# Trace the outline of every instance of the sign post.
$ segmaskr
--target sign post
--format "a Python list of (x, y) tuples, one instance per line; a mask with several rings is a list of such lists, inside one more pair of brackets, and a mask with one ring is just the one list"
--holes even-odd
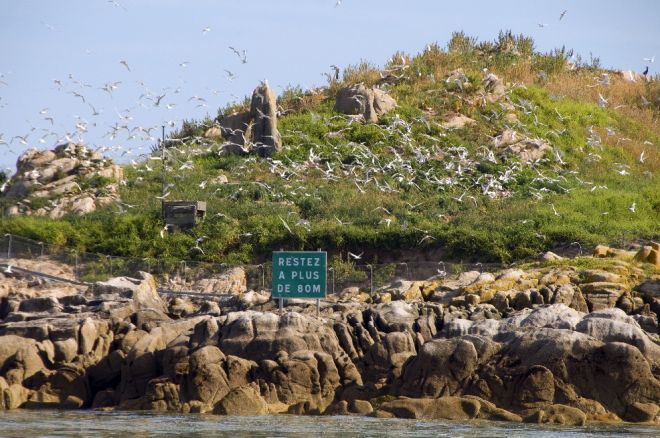
[(272, 286), (272, 298), (280, 300), (280, 310), (282, 301), (286, 298), (321, 299), (326, 297), (327, 287), (327, 253), (323, 251), (277, 251), (273, 253)]

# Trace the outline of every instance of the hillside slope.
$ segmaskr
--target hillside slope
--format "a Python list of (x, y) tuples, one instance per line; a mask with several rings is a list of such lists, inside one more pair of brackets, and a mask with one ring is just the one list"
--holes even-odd
[[(532, 39), (504, 32), (493, 42), (480, 42), (456, 32), (445, 50), (434, 44), (415, 56), (396, 52), (381, 70), (366, 63), (344, 69), (342, 77), (328, 75), (328, 85), (314, 90), (286, 89), (278, 98), (278, 124), (284, 147), (271, 158), (219, 155), (224, 140), (204, 135), (216, 120), (188, 121), (169, 138), (166, 171), (169, 199), (204, 200), (209, 205), (206, 220), (190, 232), (161, 235), (163, 223), (160, 218), (161, 162), (147, 158), (124, 167), (126, 182), (119, 190), (123, 204), (110, 206), (85, 216), (67, 216), (60, 220), (36, 217), (4, 218), (0, 224), (0, 231), (95, 252), (127, 256), (173, 258), (231, 263), (244, 263), (268, 258), (270, 251), (282, 248), (295, 250), (323, 248), (334, 253), (350, 251), (369, 261), (421, 259), (427, 256), (505, 262), (522, 259), (559, 246), (587, 247), (599, 243), (623, 245), (660, 237), (660, 166), (658, 116), (660, 112), (660, 87), (657, 80), (600, 69), (596, 59), (587, 63), (563, 49), (543, 54), (534, 51)], [(332, 110), (338, 89), (358, 83), (387, 91), (397, 102), (397, 108), (370, 124)], [(219, 110), (219, 115), (231, 114), (249, 106), (247, 102)], [(206, 235), (199, 252), (194, 241)]]

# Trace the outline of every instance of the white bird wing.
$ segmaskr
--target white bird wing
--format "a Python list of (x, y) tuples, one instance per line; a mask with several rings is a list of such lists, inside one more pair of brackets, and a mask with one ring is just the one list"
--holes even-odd
[(286, 229), (290, 234), (294, 234), (293, 233), (290, 227), (286, 221), (280, 216), (278, 214), (278, 217), (281, 221)]

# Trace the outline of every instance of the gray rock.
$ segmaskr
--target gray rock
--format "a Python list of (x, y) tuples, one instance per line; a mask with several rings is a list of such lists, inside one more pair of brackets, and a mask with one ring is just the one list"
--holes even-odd
[(249, 154), (249, 151), (241, 144), (232, 142), (230, 143), (223, 143), (220, 147), (219, 155), (224, 156), (232, 156), (230, 155), (244, 156)]
[(361, 84), (357, 84), (339, 89), (336, 96), (334, 111), (345, 114), (354, 115), (362, 115), (365, 121), (375, 123), (380, 116), (392, 110), (396, 107), (396, 101), (385, 92), (375, 87), (370, 89)]
[(251, 113), (246, 111), (231, 114), (218, 118), (217, 122), (218, 122), (221, 132), (222, 138), (229, 142), (243, 147), (246, 143), (246, 139), (249, 135), (249, 128), (251, 120)]
[(266, 80), (253, 91), (251, 102), (250, 115), (254, 121), (251, 131), (252, 137), (252, 142), (257, 146), (259, 155), (264, 156), (270, 156), (275, 152), (280, 150), (282, 146), (282, 142), (280, 134), (277, 128), (277, 103), (275, 94), (269, 86)]
[(244, 386), (230, 391), (221, 401), (217, 403), (213, 411), (214, 414), (225, 415), (255, 416), (267, 414), (268, 411), (266, 402), (261, 396), (258, 391), (251, 386)]

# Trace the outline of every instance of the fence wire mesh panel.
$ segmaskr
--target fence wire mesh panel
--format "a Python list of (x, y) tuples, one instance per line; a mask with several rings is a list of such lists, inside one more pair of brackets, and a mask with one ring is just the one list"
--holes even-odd
[[(216, 263), (158, 258), (123, 257), (77, 251), (70, 248), (45, 243), (14, 235), (6, 234), (0, 237), (0, 256), (6, 263), (37, 271), (45, 268), (44, 263), (57, 262), (66, 265), (68, 269), (60, 269), (57, 274), (64, 278), (87, 282), (105, 281), (111, 278), (120, 276), (139, 278), (142, 271), (154, 275), (162, 287), (176, 291), (196, 291), (212, 293), (238, 293), (248, 290), (270, 290), (272, 281), (272, 262), (253, 265), (230, 265), (223, 263)], [(500, 264), (469, 264), (440, 261), (423, 261), (368, 264), (358, 260), (348, 260), (332, 255), (328, 260), (327, 283), (328, 294), (338, 294), (350, 288), (369, 293), (394, 285), (399, 281), (412, 281), (439, 278), (468, 271), (488, 272), (502, 268)]]

